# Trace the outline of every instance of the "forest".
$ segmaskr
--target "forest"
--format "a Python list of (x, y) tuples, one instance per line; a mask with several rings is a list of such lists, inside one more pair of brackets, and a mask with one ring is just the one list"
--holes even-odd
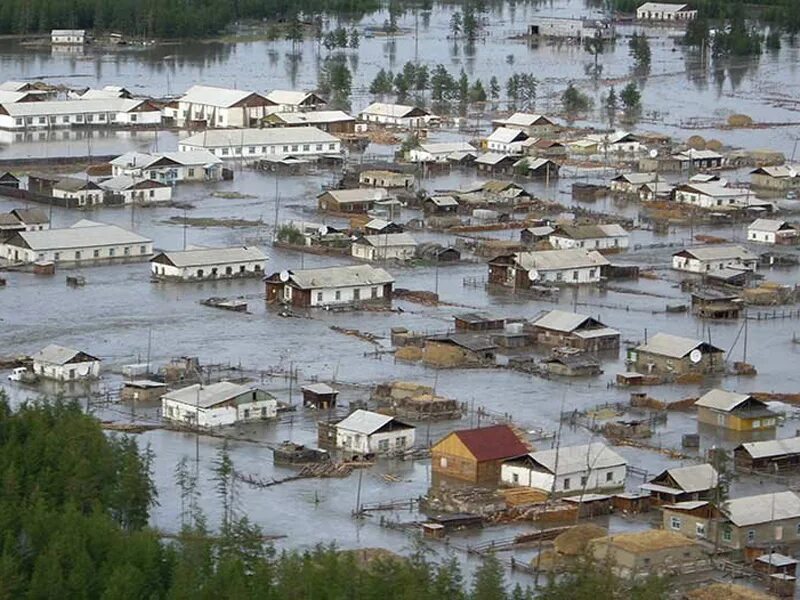
[[(507, 585), (501, 563), (490, 555), (469, 579), (464, 576), (455, 557), (434, 560), (422, 544), (412, 542), (410, 557), (383, 550), (345, 552), (329, 544), (306, 551), (277, 551), (258, 527), (242, 516), (232, 462), (224, 445), (209, 468), (215, 491), (212, 497), (199, 497), (197, 467), (185, 459), (175, 466), (175, 482), (181, 493), (180, 507), (176, 507), (176, 532), (161, 532), (148, 527), (148, 515), (158, 499), (151, 475), (153, 456), (149, 449), (140, 449), (133, 437), (104, 434), (98, 422), (83, 413), (78, 404), (59, 401), (24, 405), (14, 412), (0, 392), (0, 533), (0, 600), (52, 600), (68, 598), (82, 600), (200, 599), (325, 600), (526, 600), (534, 597), (530, 590)], [(603, 566), (581, 563), (557, 579), (548, 580), (535, 596), (544, 600), (637, 598), (655, 600), (666, 597), (666, 581), (655, 579), (632, 584), (615, 578)], [(212, 530), (199, 506), (216, 501), (222, 509), (222, 522)], [(324, 539), (324, 524), (320, 524), (320, 536)]]

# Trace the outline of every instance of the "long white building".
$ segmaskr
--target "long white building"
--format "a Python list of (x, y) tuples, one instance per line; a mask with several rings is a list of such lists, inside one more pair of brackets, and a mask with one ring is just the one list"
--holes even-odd
[(105, 191), (105, 204), (147, 204), (170, 201), (172, 197), (172, 187), (168, 184), (149, 179), (134, 178), (127, 175), (121, 175), (98, 182), (99, 187)]
[(684, 249), (672, 254), (672, 268), (676, 270), (700, 274), (707, 273), (726, 268), (730, 268), (753, 271), (757, 268), (758, 257), (747, 249), (737, 245), (710, 245)]
[(191, 151), (168, 152), (155, 154), (134, 152), (129, 152), (110, 161), (113, 177), (126, 176), (134, 178), (145, 178), (164, 183), (171, 184), (195, 181), (217, 181), (222, 179), (222, 160), (207, 150), (193, 150)]
[(21, 102), (0, 104), (0, 129), (15, 130), (80, 127), (120, 127), (157, 126), (161, 124), (162, 118), (160, 109), (147, 100), (137, 100), (121, 98), (105, 98), (90, 100), (58, 100), (35, 102)]
[(161, 252), (151, 259), (151, 272), (153, 277), (159, 280), (194, 281), (256, 277), (262, 276), (267, 257), (259, 248), (243, 246), (226, 248), (198, 248), (181, 251), (173, 251)]
[(0, 256), (11, 262), (31, 263), (39, 261), (51, 261), (56, 263), (79, 264), (87, 264), (105, 262), (118, 262), (149, 259), (154, 249), (152, 240), (117, 226), (82, 219), (70, 227), (37, 231), (18, 231), (0, 245)]
[(212, 130), (196, 134), (179, 141), (179, 151), (207, 150), (223, 160), (237, 159), (252, 160), (269, 157), (289, 156), (306, 157), (338, 156), (342, 152), (341, 141), (332, 135), (314, 127), (275, 127), (277, 128), (226, 130)]
[(241, 385), (231, 382), (224, 381), (208, 385), (197, 384), (169, 392), (162, 396), (162, 415), (165, 419), (203, 428), (210, 428), (244, 422), (274, 418), (277, 414), (277, 400), (267, 392), (251, 386)]
[(256, 92), (200, 85), (191, 87), (177, 102), (177, 112), (167, 114), (174, 117), (177, 125), (181, 126), (187, 123), (203, 123), (209, 127), (221, 128), (236, 127), (249, 127), (255, 125), (269, 113), (269, 108), (274, 107), (275, 103), (269, 100), (263, 95)]

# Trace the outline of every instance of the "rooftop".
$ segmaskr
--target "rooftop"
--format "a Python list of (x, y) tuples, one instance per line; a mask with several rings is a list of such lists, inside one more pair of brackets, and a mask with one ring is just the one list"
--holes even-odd
[(789, 519), (800, 518), (800, 498), (793, 491), (784, 491), (730, 499), (726, 503), (723, 511), (733, 524), (739, 527), (762, 524)]
[(267, 261), (267, 256), (257, 247), (240, 246), (238, 247), (214, 248), (202, 248), (180, 251), (165, 251), (154, 257), (150, 262), (165, 262), (179, 268), (209, 265), (258, 261)]
[(477, 461), (483, 462), (515, 457), (528, 453), (529, 449), (508, 425), (495, 425), (488, 427), (456, 431), (451, 434), (456, 436), (467, 448)]
[[(337, 429), (344, 429), (365, 435), (371, 435), (392, 422), (404, 425), (393, 417), (361, 409), (358, 409), (341, 421), (336, 424)], [(412, 426), (405, 426), (410, 428)]]
[(223, 129), (206, 130), (179, 141), (179, 145), (201, 148), (234, 147), (285, 144), (289, 145), (308, 144), (323, 144), (334, 143), (339, 144), (339, 139), (315, 127), (273, 127), (275, 128)]
[[(54, 344), (50, 344), (33, 355), (32, 359), (37, 362), (49, 363), (50, 364), (62, 365), (66, 364), (78, 355), (85, 354), (80, 351), (75, 349)], [(85, 355), (88, 361), (99, 360), (97, 358)]]
[(195, 384), (187, 387), (171, 391), (164, 395), (163, 397), (186, 405), (197, 406), (201, 408), (211, 408), (217, 405), (230, 400), (247, 393), (253, 392), (256, 388), (227, 381), (220, 382), (208, 385)]
[(530, 458), (551, 473), (556, 473), (560, 475), (585, 472), (589, 470), (607, 468), (627, 464), (626, 460), (603, 443), (596, 442), (590, 444), (557, 448), (530, 453)]
[(566, 249), (564, 250), (553, 250), (517, 253), (514, 255), (517, 262), (522, 268), (528, 271), (535, 270), (555, 270), (605, 266), (611, 264), (600, 252), (581, 249)]
[(152, 240), (117, 226), (85, 220), (81, 220), (72, 226), (66, 228), (19, 232), (6, 243), (17, 245), (16, 241), (20, 238), (23, 245), (33, 250), (64, 249), (126, 244), (149, 244)]
[(712, 389), (699, 398), (695, 403), (695, 406), (700, 407), (709, 408), (725, 412), (731, 412), (739, 406), (749, 401), (752, 401), (758, 404), (763, 404), (762, 402), (755, 400), (749, 395), (737, 393), (719, 389)]
[(248, 91), (210, 86), (196, 85), (189, 88), (189, 89), (179, 101), (185, 103), (214, 106), (224, 108), (231, 107), (253, 95), (264, 97), (252, 91)]
[(779, 457), (790, 455), (800, 454), (800, 437), (793, 437), (784, 439), (749, 442), (743, 443), (740, 447), (744, 449), (752, 458), (757, 459)]
[(693, 350), (702, 346), (707, 346), (717, 352), (723, 352), (723, 350), (712, 346), (701, 340), (697, 340), (664, 333), (657, 333), (650, 338), (648, 342), (637, 347), (636, 350), (640, 352), (645, 352), (675, 358), (682, 358), (688, 355)]
[(756, 260), (757, 256), (742, 246), (736, 245), (709, 245), (690, 248), (686, 248), (675, 253), (673, 256), (687, 254), (695, 259), (703, 261), (736, 259), (748, 261)]
[(394, 278), (385, 270), (368, 265), (347, 266), (288, 271), (290, 279), (300, 287), (306, 289), (332, 288), (365, 285), (381, 285), (394, 282)]
[(640, 532), (617, 534), (594, 539), (589, 544), (608, 544), (632, 553), (645, 553), (671, 549), (684, 548), (695, 545), (694, 541), (678, 533), (665, 530), (649, 530)]

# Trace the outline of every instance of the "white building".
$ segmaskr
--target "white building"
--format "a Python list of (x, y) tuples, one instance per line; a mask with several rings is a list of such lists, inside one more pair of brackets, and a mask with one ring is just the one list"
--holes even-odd
[(355, 130), (355, 118), (340, 110), (297, 111), (272, 113), (265, 119), (265, 123), (273, 124), (277, 126), (289, 127), (310, 126), (332, 133), (349, 133)]
[(194, 85), (177, 102), (176, 124), (181, 127), (187, 123), (204, 123), (207, 127), (222, 128), (244, 128), (254, 126), (270, 112), (270, 108), (276, 105), (263, 95), (256, 92), (199, 85)]
[(45, 230), (50, 228), (50, 221), (46, 212), (37, 208), (29, 209), (13, 209), (9, 212), (21, 223), (23, 231), (38, 231)]
[(120, 98), (104, 98), (91, 100), (49, 100), (38, 102), (31, 102), (0, 104), (0, 129), (15, 130), (65, 128), (77, 126), (82, 127), (118, 127), (159, 126), (162, 120), (161, 111), (148, 100), (140, 100)]
[(411, 149), (408, 153), (408, 160), (411, 162), (431, 162), (444, 163), (448, 162), (451, 156), (458, 154), (469, 154), (476, 158), (479, 154), (476, 148), (470, 144), (465, 142), (442, 142), (440, 143), (425, 143), (421, 144), (416, 148)]
[(612, 39), (615, 35), (615, 28), (612, 22), (588, 19), (549, 17), (537, 17), (532, 20), (528, 28), (529, 35), (533, 37), (559, 38), (579, 41), (583, 39), (596, 37), (606, 40)]
[(68, 177), (59, 180), (52, 185), (52, 197), (67, 201), (64, 204), (81, 207), (90, 207), (100, 205), (104, 203), (104, 194), (99, 185), (91, 180)]
[(684, 22), (693, 20), (697, 18), (698, 12), (696, 9), (692, 9), (689, 4), (680, 4), (656, 2), (646, 2), (637, 8), (636, 16), (637, 20), (644, 21)]
[(359, 409), (335, 425), (336, 435), (336, 447), (358, 454), (380, 454), (401, 453), (413, 446), (415, 441), (415, 428), (393, 417), (365, 410)]
[(557, 494), (572, 495), (622, 488), (625, 484), (627, 460), (602, 443), (559, 448), (534, 452), (524, 456), (504, 461), (501, 467), (501, 481), (509, 486), (529, 487), (548, 493), (553, 491)]
[(126, 175), (120, 175), (99, 182), (98, 186), (106, 192), (106, 204), (147, 204), (170, 201), (172, 197), (172, 187), (168, 184), (149, 179), (139, 179)]
[(191, 150), (153, 154), (134, 152), (129, 152), (110, 161), (113, 177), (127, 176), (138, 179), (145, 178), (172, 185), (183, 182), (202, 181), (218, 181), (222, 179), (222, 169), (223, 161), (207, 150)]
[(73, 29), (53, 29), (51, 32), (51, 44), (60, 45), (82, 45), (86, 43), (86, 34), (85, 30)]
[(748, 241), (772, 244), (792, 244), (798, 242), (798, 230), (785, 221), (782, 220), (758, 218), (749, 225), (747, 231), (747, 237)]
[(601, 268), (611, 263), (596, 250), (579, 249), (553, 250), (515, 253), (510, 257), (500, 257), (489, 262), (489, 282), (514, 287), (523, 287), (522, 282), (528, 287), (532, 284), (591, 284), (601, 282)]
[(496, 129), (487, 137), (486, 142), (487, 149), (491, 152), (519, 155), (524, 153), (523, 143), (529, 138), (528, 134), (521, 130), (502, 127)]
[(337, 156), (341, 154), (341, 140), (314, 127), (277, 127), (275, 128), (227, 130), (212, 130), (195, 134), (178, 142), (180, 151), (207, 150), (223, 160), (236, 159), (254, 159), (291, 156), (300, 157), (310, 157)]
[(42, 378), (66, 381), (84, 380), (99, 377), (100, 369), (100, 359), (78, 350), (54, 344), (50, 344), (32, 356), (32, 366), (34, 374)]
[(359, 114), (359, 118), (366, 122), (393, 127), (408, 128), (424, 128), (437, 125), (439, 121), (439, 117), (430, 113), (424, 109), (414, 106), (376, 102), (371, 104)]
[(265, 97), (273, 104), (269, 109), (270, 112), (291, 112), (314, 111), (318, 110), (327, 104), (326, 100), (313, 92), (309, 92), (292, 90), (271, 90)]
[(597, 151), (603, 154), (636, 154), (640, 152), (643, 147), (638, 136), (629, 132), (621, 131), (605, 134), (591, 134), (585, 137), (597, 143)]
[(758, 260), (757, 256), (741, 246), (735, 245), (710, 245), (684, 249), (672, 254), (672, 268), (681, 271), (702, 274), (728, 268), (753, 271), (757, 268)]
[(638, 194), (642, 186), (648, 184), (658, 181), (658, 174), (649, 172), (637, 172), (635, 173), (623, 173), (611, 179), (609, 184), (609, 188), (612, 192), (622, 194), (630, 194), (628, 195)]
[(197, 248), (180, 251), (161, 252), (151, 259), (151, 272), (153, 277), (160, 280), (193, 281), (255, 277), (262, 277), (267, 257), (259, 248), (243, 246), (224, 248)]
[(688, 183), (677, 186), (674, 195), (677, 202), (688, 204), (701, 208), (715, 210), (747, 207), (752, 193), (749, 189), (745, 188), (726, 187), (718, 182), (708, 183)]
[(305, 308), (316, 307), (356, 305), (369, 302), (391, 302), (394, 279), (386, 270), (368, 265), (332, 267), (314, 269), (292, 270), (275, 273), (265, 279), (267, 303), (286, 303)]
[(208, 428), (273, 418), (277, 416), (277, 401), (269, 392), (250, 386), (224, 381), (208, 385), (196, 384), (166, 393), (162, 397), (162, 415), (165, 419), (190, 425)]
[(64, 228), (17, 232), (0, 244), (0, 255), (11, 262), (31, 263), (39, 261), (51, 261), (57, 263), (67, 263), (90, 264), (94, 262), (116, 262), (148, 259), (152, 254), (152, 240), (116, 226), (82, 219), (70, 227)]
[(409, 233), (388, 233), (386, 234), (364, 236), (354, 241), (351, 247), (351, 252), (353, 257), (369, 261), (380, 261), (389, 260), (406, 261), (415, 257), (417, 243)]
[(507, 118), (492, 121), (492, 126), (518, 130), (525, 132), (528, 136), (535, 137), (539, 137), (547, 135), (554, 132), (557, 128), (557, 124), (544, 115), (531, 113), (517, 112)]
[(601, 224), (580, 226), (564, 225), (557, 225), (548, 238), (552, 248), (563, 249), (582, 248), (596, 250), (623, 250), (629, 248), (629, 234), (618, 224)]

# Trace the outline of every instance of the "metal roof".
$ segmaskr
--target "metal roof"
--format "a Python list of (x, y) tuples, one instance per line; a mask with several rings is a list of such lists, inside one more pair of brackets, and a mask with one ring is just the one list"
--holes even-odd
[(487, 153), (480, 154), (475, 160), (476, 163), (483, 164), (495, 165), (499, 163), (504, 160), (514, 158), (509, 155), (501, 153), (495, 152), (485, 152)]
[(180, 268), (199, 266), (257, 261), (264, 262), (268, 258), (259, 248), (255, 247), (242, 246), (240, 247), (214, 248), (203, 248), (181, 251), (169, 251), (163, 252), (153, 258), (150, 262), (158, 262), (159, 257), (164, 257), (174, 266)]
[(618, 224), (605, 224), (601, 225), (560, 225), (556, 227), (552, 237), (563, 237), (578, 240), (595, 239), (616, 238), (618, 237), (623, 238), (628, 237), (628, 233)]
[[(667, 509), (680, 510), (686, 510), (690, 511), (710, 504), (706, 501), (699, 501), (688, 501), (680, 502), (668, 505), (664, 505), (663, 508)], [(646, 484), (640, 487), (643, 489), (649, 489)], [(654, 488), (661, 487), (659, 486), (651, 486)]]
[(554, 125), (555, 123), (543, 115), (539, 114), (526, 113), (522, 112), (517, 112), (507, 118), (494, 121), (496, 123), (507, 125), (512, 125), (526, 127), (530, 127), (538, 124), (542, 121), (547, 125)]
[(351, 266), (335, 267), (289, 271), (290, 278), (300, 287), (306, 289), (316, 289), (355, 286), (380, 285), (394, 282), (394, 278), (385, 270), (368, 265), (355, 265)]
[(184, 166), (193, 166), (215, 164), (222, 163), (222, 160), (207, 150), (192, 150), (190, 151), (180, 151), (149, 154), (151, 153), (129, 152), (124, 154), (110, 161), (111, 165), (127, 168), (137, 168), (146, 169), (155, 163), (165, 158)]
[(196, 85), (191, 87), (179, 100), (179, 102), (212, 106), (224, 108), (231, 107), (252, 95), (257, 95), (264, 99), (264, 96), (253, 91), (249, 91), (201, 85)]
[(658, 3), (660, 2), (647, 2), (638, 7), (638, 11), (651, 11), (675, 13), (686, 10), (690, 10), (689, 4)]
[[(39, 251), (127, 244), (151, 244), (152, 240), (129, 231), (117, 226), (86, 220), (82, 220), (72, 226), (65, 228), (18, 232), (17, 234), (31, 250)], [(11, 244), (16, 238), (9, 239), (6, 243)]]
[(457, 200), (453, 196), (446, 195), (442, 196), (432, 196), (427, 199), (437, 206), (441, 207), (450, 206), (458, 206), (459, 204)]
[(737, 498), (729, 499), (722, 508), (722, 512), (728, 517), (733, 524), (739, 527), (769, 523), (789, 519), (800, 518), (800, 498), (792, 490)]
[(24, 209), (18, 208), (11, 211), (20, 221), (26, 224), (47, 224), (50, 220), (46, 212), (41, 209), (36, 208)]
[(765, 174), (774, 178), (785, 178), (792, 179), (798, 177), (799, 174), (798, 169), (800, 167), (789, 165), (782, 165), (778, 166), (768, 166), (760, 167), (752, 171), (751, 174)]
[(593, 267), (609, 265), (610, 263), (603, 255), (596, 251), (591, 251), (583, 249), (566, 249), (564, 250), (553, 250), (515, 253), (514, 258), (522, 268), (529, 271), (535, 269), (544, 271)]
[[(317, 96), (313, 92), (309, 92), (292, 90), (277, 90), (277, 89), (269, 92), (265, 97), (272, 102), (279, 105), (290, 105), (299, 106), (308, 98), (312, 96)], [(319, 96), (316, 97), (322, 100)]]
[(721, 260), (736, 259), (748, 261), (756, 260), (757, 256), (742, 246), (734, 245), (710, 245), (701, 247), (685, 248), (673, 254), (673, 256), (683, 253), (686, 253), (700, 261), (714, 260)]
[(415, 239), (408, 233), (392, 233), (388, 234), (368, 235), (361, 238), (356, 242), (365, 242), (374, 247), (416, 247), (417, 243)]
[(530, 458), (548, 471), (559, 476), (572, 473), (580, 473), (596, 469), (600, 469), (626, 465), (627, 461), (603, 443), (597, 442), (591, 444), (557, 448), (529, 453)]
[(376, 187), (372, 188), (363, 188), (349, 189), (329, 190), (317, 196), (329, 195), (334, 198), (338, 203), (373, 202), (388, 198), (389, 194), (386, 188)]
[[(500, 424), (482, 428), (455, 431), (449, 435), (454, 435), (462, 442), (477, 461), (481, 462), (518, 457), (527, 453), (529, 449), (511, 428), (507, 425)], [(434, 448), (440, 444), (448, 435), (434, 445)]]
[(373, 412), (361, 409), (358, 409), (343, 420), (336, 424), (336, 429), (344, 429), (365, 435), (371, 435), (396, 419), (394, 417)]
[(3, 109), (12, 117), (33, 117), (53, 115), (63, 115), (131, 112), (146, 101), (140, 100), (117, 98), (103, 98), (87, 100), (80, 99), (76, 100), (49, 100), (37, 102), (14, 103), (2, 105)]
[(756, 459), (769, 458), (800, 454), (800, 436), (784, 439), (749, 442), (743, 443), (740, 447), (744, 449), (752, 458)]
[(551, 310), (533, 321), (531, 325), (562, 332), (571, 332), (591, 318), (589, 316), (571, 312), (559, 310)]
[(727, 187), (716, 181), (705, 183), (687, 183), (679, 185), (679, 189), (693, 191), (701, 195), (717, 198), (738, 198), (747, 197), (752, 194), (751, 190), (747, 188), (737, 188)]
[(288, 145), (340, 143), (338, 138), (315, 127), (275, 127), (273, 128), (223, 129), (206, 130), (179, 141), (179, 145), (201, 148), (252, 146), (284, 144)]
[(319, 123), (323, 123), (346, 122), (355, 121), (355, 118), (340, 110), (332, 110), (330, 111), (290, 112), (272, 113), (270, 117), (278, 118), (285, 123), (290, 124), (306, 124), (313, 125)]
[[(651, 480), (651, 482), (662, 479), (665, 476), (669, 476), (679, 487), (681, 492), (689, 493), (708, 490), (717, 485), (718, 479), (718, 474), (715, 468), (711, 464), (705, 463), (704, 464), (684, 466), (668, 469)], [(644, 486), (651, 485), (663, 486), (663, 484), (652, 484), (650, 482), (641, 487), (648, 489)]]
[(418, 107), (408, 105), (394, 104), (376, 102), (371, 104), (360, 113), (363, 114), (385, 116), (396, 118), (401, 118), (405, 117), (414, 111), (419, 111), (424, 115), (431, 115), (428, 111)]
[(624, 173), (613, 178), (612, 181), (623, 181), (635, 185), (641, 185), (654, 182), (658, 180), (658, 176), (657, 173), (643, 172), (644, 173), (637, 172), (633, 173)]
[(53, 184), (53, 189), (72, 192), (88, 189), (99, 189), (99, 186), (94, 182), (90, 180), (73, 177), (64, 177)]
[(771, 552), (773, 553), (764, 554), (754, 559), (759, 562), (769, 564), (778, 567), (783, 567), (797, 564), (798, 562), (795, 558), (776, 552)]
[(420, 149), (431, 154), (444, 154), (446, 155), (457, 152), (464, 152), (473, 154), (477, 152), (477, 148), (466, 142), (437, 142), (435, 143), (424, 143), (419, 146)]
[[(63, 365), (67, 363), (82, 351), (54, 344), (50, 344), (30, 357), (36, 362)], [(89, 357), (94, 360), (100, 360), (94, 357)]]
[(793, 229), (787, 222), (783, 220), (758, 218), (748, 226), (748, 230), (752, 230), (772, 232), (777, 232), (784, 229)]
[(601, 327), (599, 328), (575, 331), (573, 334), (582, 339), (590, 339), (611, 336), (618, 336), (621, 334), (618, 330), (608, 327)]
[(315, 383), (302, 386), (302, 391), (307, 391), (311, 392), (315, 394), (322, 395), (337, 394), (338, 390), (325, 383)]
[(487, 142), (510, 143), (517, 141), (523, 141), (528, 138), (528, 135), (519, 129), (511, 129), (504, 127), (497, 127), (487, 138)]
[[(657, 333), (650, 338), (648, 342), (637, 347), (636, 351), (650, 353), (675, 358), (682, 358), (687, 355), (693, 350), (707, 343), (701, 340), (697, 340), (664, 333)], [(721, 349), (711, 346), (716, 351), (723, 352)]]
[(709, 408), (726, 412), (730, 412), (740, 405), (751, 399), (751, 396), (719, 389), (712, 389), (699, 398), (695, 403), (695, 406), (700, 407)]
[(191, 406), (198, 406), (201, 408), (211, 408), (219, 404), (233, 399), (244, 394), (252, 392), (256, 390), (256, 388), (227, 381), (223, 381), (217, 383), (206, 385), (195, 384), (181, 389), (171, 391), (161, 397), (180, 403)]

